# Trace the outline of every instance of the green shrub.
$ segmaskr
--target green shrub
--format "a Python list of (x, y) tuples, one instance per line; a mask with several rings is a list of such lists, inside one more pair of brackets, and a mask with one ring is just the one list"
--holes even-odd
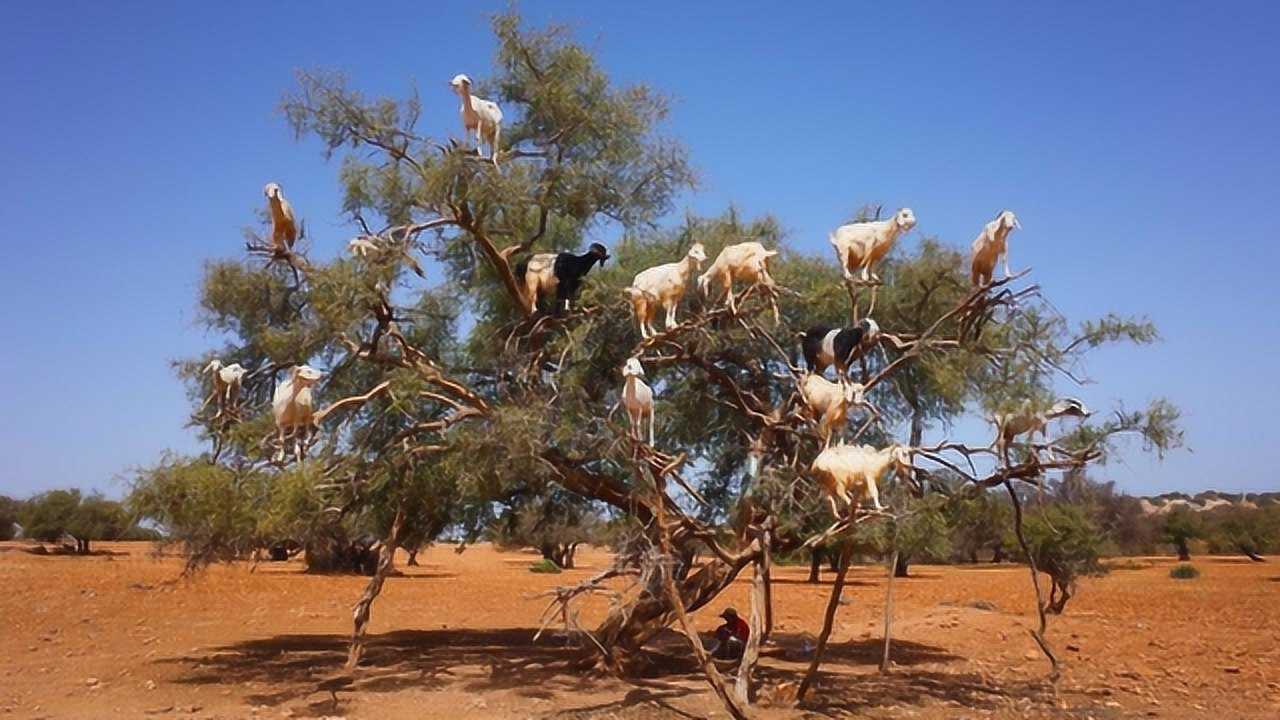
[(542, 559), (529, 565), (529, 571), (535, 573), (541, 573), (558, 574), (562, 572), (561, 568), (552, 561), (548, 559)]
[(1194, 579), (1199, 577), (1200, 573), (1198, 569), (1192, 565), (1188, 564), (1179, 564), (1170, 570), (1169, 576), (1174, 579)]

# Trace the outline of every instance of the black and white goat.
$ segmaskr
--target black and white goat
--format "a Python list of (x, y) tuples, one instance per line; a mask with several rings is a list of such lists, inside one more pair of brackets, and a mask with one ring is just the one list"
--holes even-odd
[(860, 321), (857, 327), (847, 328), (832, 328), (824, 326), (817, 326), (800, 333), (801, 347), (808, 369), (812, 372), (822, 374), (828, 366), (835, 365), (839, 377), (845, 376), (852, 361), (858, 357), (865, 348), (875, 341), (879, 334), (879, 327), (874, 320), (867, 318)]
[(531, 308), (536, 310), (539, 298), (545, 294), (555, 293), (555, 310), (557, 314), (569, 308), (581, 285), (582, 279), (597, 261), (602, 266), (609, 257), (607, 248), (599, 243), (592, 243), (587, 252), (579, 256), (568, 252), (535, 254), (530, 258), (517, 264), (515, 270), (515, 279), (522, 285), (525, 298)]

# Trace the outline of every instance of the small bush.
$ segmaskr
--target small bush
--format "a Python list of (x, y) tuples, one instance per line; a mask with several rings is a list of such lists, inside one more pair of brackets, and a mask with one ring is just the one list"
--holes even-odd
[(562, 572), (560, 567), (550, 560), (543, 559), (529, 565), (529, 571), (535, 573), (541, 573), (558, 574)]
[(1196, 567), (1188, 564), (1180, 564), (1170, 570), (1169, 576), (1174, 579), (1194, 579), (1199, 577), (1200, 573)]

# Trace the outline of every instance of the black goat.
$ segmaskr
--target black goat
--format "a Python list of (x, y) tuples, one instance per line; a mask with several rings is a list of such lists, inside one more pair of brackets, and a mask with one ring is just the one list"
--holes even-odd
[(555, 310), (557, 315), (568, 309), (578, 293), (583, 278), (597, 261), (602, 266), (609, 257), (607, 249), (601, 243), (592, 243), (587, 252), (581, 255), (566, 252), (537, 254), (515, 266), (515, 278), (522, 284), (526, 299), (531, 307), (536, 309), (539, 297), (554, 290), (556, 299)]
[(824, 326), (813, 327), (799, 334), (804, 358), (810, 371), (821, 374), (829, 366), (834, 364), (840, 377), (845, 376), (851, 363), (861, 352), (863, 346), (875, 340), (879, 333), (879, 328), (874, 320), (868, 318), (862, 320), (856, 328), (832, 328)]

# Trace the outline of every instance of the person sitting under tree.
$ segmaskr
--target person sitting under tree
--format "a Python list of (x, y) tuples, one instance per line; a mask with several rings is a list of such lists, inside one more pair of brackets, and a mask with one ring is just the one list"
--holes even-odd
[(751, 631), (748, 624), (740, 618), (734, 608), (728, 607), (719, 616), (724, 619), (724, 623), (715, 631), (715, 640), (710, 649), (711, 656), (715, 659), (722, 660), (739, 660), (742, 656)]

